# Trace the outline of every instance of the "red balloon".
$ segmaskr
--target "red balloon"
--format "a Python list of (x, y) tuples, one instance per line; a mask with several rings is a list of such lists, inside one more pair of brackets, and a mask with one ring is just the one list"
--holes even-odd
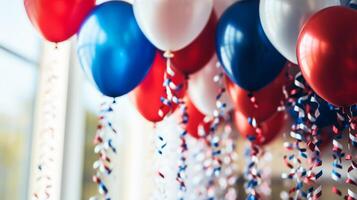
[(204, 120), (206, 116), (199, 111), (194, 105), (189, 98), (186, 99), (187, 111), (189, 119), (186, 128), (189, 134), (193, 137), (197, 139), (199, 139), (207, 135), (209, 132), (211, 124), (210, 122), (205, 122), (205, 120)]
[(243, 114), (238, 111), (235, 111), (234, 116), (234, 122), (238, 131), (239, 135), (240, 134), (245, 138), (252, 136), (256, 137), (254, 143), (258, 145), (265, 145), (269, 143), (275, 139), (281, 132), (283, 129), (285, 124), (288, 123), (288, 116), (284, 113), (286, 112), (279, 112), (275, 113), (272, 117), (263, 122), (259, 123), (259, 126), (261, 130), (261, 134), (259, 135), (258, 136), (257, 129), (253, 128), (248, 122), (248, 120)]
[[(162, 56), (160, 52), (158, 52), (151, 68), (144, 80), (130, 93), (131, 100), (135, 103), (134, 104), (143, 117), (152, 122), (160, 122), (171, 110), (172, 112), (176, 109), (177, 105), (173, 105), (172, 108), (165, 106), (161, 101), (161, 97), (167, 97), (166, 91), (163, 85), (166, 68), (166, 60)], [(178, 85), (180, 84), (184, 84), (184, 86), (176, 95), (181, 98), (183, 98), (186, 92), (187, 88), (187, 82), (183, 74), (175, 70), (175, 76), (171, 78), (173, 82)], [(160, 116), (159, 113), (160, 107), (163, 111), (163, 116)]]
[(312, 17), (308, 21), (303, 28), (298, 40), (297, 50), (298, 62), (301, 68), (302, 74), (308, 83), (316, 93), (327, 101), (337, 106), (349, 106), (357, 103), (357, 11), (349, 8), (341, 7), (329, 7), (317, 13)]
[(252, 93), (255, 99), (257, 107), (255, 105), (251, 100), (249, 96), (250, 92), (246, 91), (235, 84), (226, 77), (226, 83), (228, 91), (233, 101), (236, 110), (242, 113), (246, 118), (250, 117), (256, 119), (256, 121), (260, 122), (264, 121), (272, 116), (277, 110), (278, 106), (280, 106), (281, 102), (284, 98), (283, 90), (283, 86), (288, 83), (287, 70), (289, 68), (285, 67), (276, 79), (268, 85), (258, 91)]
[(42, 34), (48, 41), (55, 42), (60, 42), (65, 40), (69, 38), (76, 33), (79, 29), (82, 23), (91, 10), (95, 7), (95, 0), (25, 0), (24, 2), (27, 13), (30, 19), (33, 24)]
[(183, 73), (187, 74), (191, 74), (198, 71), (204, 67), (209, 61), (212, 57), (215, 51), (215, 33), (217, 21), (217, 18), (213, 10), (211, 16), (206, 26), (199, 36), (188, 46), (185, 48), (176, 52), (174, 52), (174, 56), (172, 60), (173, 65), (179, 70)]

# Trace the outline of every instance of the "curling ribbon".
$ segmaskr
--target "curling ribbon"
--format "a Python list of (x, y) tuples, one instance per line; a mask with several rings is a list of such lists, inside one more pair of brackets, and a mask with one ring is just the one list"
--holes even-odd
[[(337, 115), (337, 120), (334, 126), (333, 127), (334, 138), (333, 139), (333, 147), (332, 151), (333, 161), (332, 165), (333, 167), (331, 174), (331, 178), (338, 184), (340, 183), (342, 178), (343, 164), (343, 159), (345, 156), (345, 154), (342, 143), (340, 141), (342, 138), (342, 132), (344, 128), (345, 120), (346, 120), (343, 115), (341, 109), (337, 108), (336, 107)], [(332, 192), (339, 196), (343, 197), (344, 193), (336, 186), (332, 187)]]
[[(289, 173), (283, 173), (281, 178), (286, 179), (295, 180), (295, 186), (289, 190), (288, 194), (289, 198), (300, 199), (300, 198), (317, 199), (322, 195), (320, 185), (315, 191), (314, 187), (309, 187), (305, 192), (304, 189), (305, 184), (312, 185), (322, 176), (322, 163), (318, 146), (319, 142), (319, 137), (317, 127), (315, 124), (316, 120), (319, 115), (319, 106), (317, 101), (309, 87), (305, 84), (305, 80), (302, 76), (301, 71), (294, 76), (294, 83), (292, 87), (288, 89), (284, 88), (284, 93), (288, 103), (286, 106), (292, 106), (294, 110), (298, 115), (298, 119), (296, 123), (291, 126), (290, 136), (296, 141), (293, 143), (285, 142), (284, 147), (290, 152), (290, 155), (285, 155), (283, 159), (285, 164), (289, 169)], [(312, 163), (309, 168), (305, 168), (302, 163), (302, 159), (308, 160)], [(293, 153), (294, 149), (298, 150), (298, 154)], [(290, 74), (289, 79), (293, 78)]]
[(181, 100), (180, 104), (181, 114), (181, 125), (183, 129), (181, 133), (180, 134), (180, 156), (178, 170), (177, 174), (176, 179), (179, 184), (180, 193), (179, 194), (179, 199), (182, 200), (184, 199), (184, 195), (186, 191), (187, 190), (185, 180), (187, 177), (186, 178), (187, 163), (187, 159), (186, 155), (188, 150), (187, 141), (186, 143), (187, 130), (186, 128), (189, 118), (187, 111), (187, 107), (185, 102)]
[(226, 184), (222, 185), (221, 185), (224, 196), (220, 198), (222, 198), (228, 200), (237, 200), (236, 182), (238, 178), (238, 171), (237, 166), (238, 156), (236, 150), (236, 143), (233, 137), (232, 132), (231, 122), (231, 118), (228, 116), (226, 120), (223, 122), (225, 123), (223, 137), (224, 144), (223, 151), (223, 165), (222, 169), (223, 173), (221, 173), (223, 177), (222, 177), (225, 182), (226, 180)]
[(349, 187), (345, 199), (350, 200), (356, 200), (357, 198), (356, 188), (357, 186), (357, 180), (354, 174), (356, 174), (357, 168), (357, 157), (355, 153), (357, 149), (357, 126), (356, 128), (357, 123), (355, 113), (353, 113), (352, 108), (352, 107), (349, 108), (347, 112), (345, 108), (343, 111), (348, 120), (347, 122), (348, 128), (349, 141), (350, 143), (348, 146), (349, 152), (346, 156), (346, 160), (349, 161), (349, 166), (347, 170), (347, 178), (345, 182), (347, 183)]
[[(163, 200), (167, 199), (165, 184), (165, 175), (163, 171), (163, 169), (160, 162), (158, 162), (156, 163), (157, 175), (155, 180), (157, 184), (158, 184), (157, 189), (154, 194), (154, 198), (152, 199), (158, 199)], [(164, 155), (164, 151), (167, 145), (167, 142), (162, 135), (162, 134), (157, 133), (156, 145), (156, 149), (157, 155), (161, 160)], [(154, 124), (154, 128), (156, 131), (156, 124)]]
[[(167, 51), (163, 54), (167, 61), (166, 66), (166, 71), (164, 79), (164, 86), (166, 90), (167, 98), (161, 97), (161, 102), (172, 109), (172, 105), (179, 105), (181, 112), (181, 125), (183, 130), (180, 134), (180, 156), (177, 175), (176, 176), (176, 180), (179, 184), (179, 191), (180, 189), (179, 198), (181, 200), (183, 200), (187, 189), (185, 184), (187, 164), (186, 162), (187, 160), (186, 154), (188, 150), (188, 147), (186, 142), (187, 130), (187, 125), (189, 118), (187, 110), (186, 102), (178, 97), (177, 94), (183, 87), (184, 83), (181, 83), (177, 85), (173, 82), (171, 78), (175, 76), (175, 73), (171, 65), (171, 60), (174, 55), (169, 51)], [(158, 114), (163, 113), (161, 109)], [(188, 78), (187, 76), (185, 82)]]
[(261, 185), (262, 182), (261, 169), (259, 169), (259, 162), (261, 158), (264, 154), (264, 151), (262, 151), (261, 147), (255, 144), (256, 137), (260, 137), (261, 131), (259, 127), (254, 118), (248, 118), (248, 121), (251, 126), (256, 129), (257, 136), (249, 136), (248, 139), (250, 143), (250, 144), (246, 151), (245, 155), (247, 160), (246, 162), (245, 177), (246, 181), (244, 185), (247, 196), (247, 200), (259, 200), (262, 198), (260, 193), (258, 189)]
[(209, 135), (211, 147), (211, 151), (213, 171), (211, 176), (210, 185), (209, 189), (214, 190), (214, 181), (215, 177), (219, 177), (222, 170), (222, 166), (223, 162), (221, 158), (222, 151), (220, 147), (220, 138), (221, 137), (216, 134), (218, 130), (219, 126), (224, 119), (225, 117), (224, 115), (226, 107), (226, 103), (222, 101), (222, 97), (226, 91), (223, 80), (224, 76), (224, 74), (222, 70), (221, 65), (217, 61), (216, 66), (218, 69), (218, 74), (216, 74), (213, 78), (213, 80), (218, 87), (219, 89), (218, 93), (216, 97), (216, 108), (213, 112), (213, 119), (210, 128), (210, 135)]
[(113, 169), (112, 165), (112, 161), (109, 155), (113, 153), (117, 153), (117, 150), (113, 142), (111, 135), (108, 135), (108, 130), (115, 135), (117, 135), (117, 131), (113, 126), (111, 122), (110, 116), (113, 112), (113, 107), (116, 103), (115, 98), (110, 104), (105, 102), (101, 104), (100, 109), (99, 121), (97, 127), (96, 136), (95, 134), (94, 143), (95, 147), (94, 151), (98, 156), (98, 160), (94, 162), (93, 166), (95, 173), (92, 178), (92, 181), (97, 184), (98, 191), (97, 195), (90, 198), (91, 200), (95, 200), (104, 198), (106, 200), (110, 200), (109, 189), (103, 179), (107, 179), (111, 174)]

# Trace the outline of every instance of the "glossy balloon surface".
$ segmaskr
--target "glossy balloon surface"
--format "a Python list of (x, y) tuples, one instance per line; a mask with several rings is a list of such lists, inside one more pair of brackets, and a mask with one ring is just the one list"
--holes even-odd
[(216, 13), (212, 12), (211, 16), (206, 26), (197, 38), (189, 45), (183, 49), (172, 53), (175, 55), (172, 59), (172, 62), (176, 69), (177, 69), (183, 73), (187, 74), (191, 74), (196, 72), (203, 68), (211, 59), (215, 52), (215, 33), (217, 22), (217, 18)]
[(270, 0), (260, 0), (260, 16), (263, 28), (267, 36), (271, 42), (281, 54), (291, 62), (297, 65), (296, 47), (298, 36), (303, 26), (310, 17), (317, 12), (322, 9), (332, 6), (340, 5), (340, 0)]
[(330, 7), (315, 14), (305, 25), (299, 37), (297, 52), (299, 64), (304, 77), (309, 84), (316, 93), (327, 101), (337, 106), (349, 106), (357, 103), (357, 11), (346, 7)]
[(274, 80), (278, 75), (284, 66), (286, 62), (285, 58), (271, 45), (262, 28), (259, 17), (259, 0), (250, 0), (248, 1), (240, 1), (235, 3), (226, 10), (222, 16), (219, 22), (216, 34), (216, 45), (218, 58), (223, 65), (227, 74), (231, 80), (247, 91), (256, 91), (262, 88)]
[(55, 42), (61, 42), (68, 39), (76, 33), (77, 33), (80, 27), (83, 22), (95, 5), (95, 0), (29, 0), (25, 0), (24, 3), (26, 11), (30, 19), (33, 24), (38, 30), (48, 41)]
[(174, 51), (180, 50), (190, 44), (201, 32), (207, 23), (211, 14), (213, 6), (213, 0), (135, 0), (133, 5), (136, 19), (137, 19), (141, 29), (154, 45), (161, 50), (165, 51), (169, 50)]
[(106, 96), (115, 97), (121, 96), (127, 93), (133, 89), (142, 81), (149, 70), (155, 57), (156, 49), (147, 39), (141, 31), (135, 19), (132, 7), (129, 3), (120, 1), (112, 1), (100, 5), (95, 9), (87, 19), (81, 28), (78, 38), (78, 47), (77, 51), (79, 59), (84, 69), (87, 73), (90, 79), (94, 81), (100, 91)]

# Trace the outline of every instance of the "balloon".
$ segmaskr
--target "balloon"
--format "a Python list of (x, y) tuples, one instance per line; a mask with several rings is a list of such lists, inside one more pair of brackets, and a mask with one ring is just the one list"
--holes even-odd
[(310, 17), (315, 13), (324, 8), (337, 5), (340, 5), (340, 0), (300, 0), (296, 1), (292, 0), (261, 0), (260, 5), (260, 17), (264, 31), (271, 42), (279, 52), (289, 60), (295, 64), (297, 64), (296, 49), (297, 39), (302, 27), (308, 19)]
[(216, 26), (217, 22), (217, 18), (214, 12), (212, 12), (211, 16), (206, 26), (200, 34), (190, 45), (179, 51), (175, 52), (172, 61), (173, 64), (177, 69), (186, 74), (191, 74), (203, 68), (209, 61), (212, 57), (215, 52), (215, 42), (214, 44)]
[(281, 132), (283, 130), (284, 126), (288, 121), (288, 119), (287, 115), (283, 112), (278, 112), (266, 121), (259, 123), (259, 126), (261, 130), (261, 133), (259, 137), (258, 134), (253, 126), (249, 124), (248, 119), (242, 114), (238, 111), (235, 111), (234, 116), (234, 122), (235, 124), (239, 134), (240, 134), (245, 138), (251, 137), (255, 137), (255, 139), (254, 143), (261, 146), (266, 145), (273, 141)]
[(253, 102), (251, 101), (249, 96), (249, 92), (237, 86), (233, 83), (227, 78), (226, 79), (227, 89), (233, 101), (235, 107), (241, 114), (247, 118), (249, 117), (254, 118), (259, 122), (265, 121), (269, 118), (275, 113), (276, 113), (277, 109), (281, 104), (281, 102), (284, 98), (283, 90), (283, 86), (287, 85), (288, 81), (287, 72), (288, 68), (286, 67), (273, 82), (268, 85), (260, 90), (252, 93), (255, 99), (255, 101), (258, 106), (259, 107), (255, 107)]
[(209, 122), (205, 122), (205, 115), (200, 112), (191, 101), (189, 98), (186, 98), (186, 102), (188, 117), (189, 119), (187, 124), (186, 129), (191, 136), (197, 139), (201, 138), (207, 135), (209, 132), (211, 124)]
[(121, 96), (127, 93), (133, 89), (143, 80), (149, 69), (154, 59), (156, 50), (154, 46), (147, 40), (137, 24), (133, 13), (132, 6), (128, 3), (120, 1), (112, 1), (100, 5), (92, 12), (81, 28), (78, 39), (78, 49), (77, 51), (79, 59), (85, 71), (90, 74), (100, 91), (106, 96), (115, 97)]
[[(164, 79), (164, 75), (166, 71), (166, 63), (165, 59), (161, 55), (161, 53), (157, 53), (153, 64), (150, 70), (145, 78), (133, 91), (130, 95), (132, 101), (137, 109), (141, 114), (145, 118), (149, 121), (153, 122), (157, 122), (162, 121), (165, 116), (171, 111), (172, 113), (177, 107), (177, 105), (173, 105), (172, 108), (163, 105), (161, 101), (161, 97), (167, 98), (166, 89), (163, 86)], [(181, 98), (184, 97), (187, 86), (187, 82), (184, 75), (177, 71), (175, 71), (175, 76), (171, 79), (176, 85), (184, 84), (184, 87), (177, 93), (177, 97)], [(159, 115), (160, 108), (163, 112), (163, 115)]]
[(337, 106), (349, 106), (357, 103), (357, 11), (349, 8), (341, 7), (332, 7), (323, 10), (315, 14), (305, 25), (299, 37), (297, 50), (298, 60), (303, 75), (308, 83), (317, 94), (327, 101)]
[(76, 33), (77, 33), (82, 23), (90, 12), (95, 6), (95, 0), (63, 0), (59, 1), (53, 0), (24, 0), (24, 3), (27, 14), (33, 24), (38, 30), (48, 41), (55, 42), (61, 42), (69, 38)]
[(259, 4), (259, 0), (250, 0), (248, 1), (241, 1), (235, 3), (225, 11), (220, 20), (218, 26), (216, 38), (216, 45), (218, 57), (230, 79), (244, 89), (250, 91), (256, 91), (262, 88), (274, 80), (286, 63), (285, 58), (277, 52), (266, 37), (260, 23), (258, 10)]
[[(213, 116), (213, 113), (216, 108), (216, 96), (220, 91), (220, 87), (213, 80), (215, 76), (219, 74), (219, 70), (216, 66), (217, 61), (217, 57), (213, 56), (209, 63), (203, 69), (196, 73), (191, 76), (189, 80), (189, 86), (188, 91), (192, 102), (198, 110), (208, 116)], [(230, 98), (225, 92), (221, 98), (221, 102), (226, 103), (226, 110), (227, 112), (233, 108), (233, 105)]]
[(212, 10), (213, 4), (212, 0), (134, 0), (134, 13), (141, 29), (151, 42), (158, 48), (164, 51), (170, 50), (171, 51), (176, 51), (185, 47), (193, 41), (200, 33), (204, 28), (208, 21)]

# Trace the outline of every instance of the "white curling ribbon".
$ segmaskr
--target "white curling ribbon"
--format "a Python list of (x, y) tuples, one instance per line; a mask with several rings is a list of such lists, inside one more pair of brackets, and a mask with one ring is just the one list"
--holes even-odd
[(171, 81), (169, 84), (170, 89), (175, 90), (179, 87), (175, 84), (175, 83)]
[(291, 130), (290, 135), (291, 137), (298, 140), (303, 140), (303, 139), (302, 135), (296, 132), (292, 131)]
[(338, 148), (342, 150), (343, 148), (342, 144), (338, 142), (338, 141), (334, 139), (333, 142), (333, 146), (337, 146)]
[(175, 74), (175, 73), (171, 67), (171, 62), (168, 58), (167, 61), (167, 69), (166, 70), (168, 75), (172, 76), (172, 78)]
[(303, 73), (299, 72), (295, 75), (294, 81), (295, 80), (294, 82), (296, 86), (301, 87), (299, 88), (305, 89), (305, 87), (302, 83), (297, 80), (297, 79), (303, 75), (301, 74)]
[(289, 142), (284, 142), (283, 144), (284, 148), (292, 148), (293, 146), (293, 144)]
[(334, 181), (338, 182), (340, 179), (338, 176), (333, 173), (332, 172), (331, 177)]
[(305, 111), (299, 107), (298, 106), (294, 106), (294, 111), (297, 112), (298, 112), (299, 118), (301, 118), (305, 117)]
[(255, 118), (252, 118), (252, 125), (255, 129), (257, 126), (257, 122)]
[(297, 128), (302, 130), (306, 132), (311, 132), (311, 129), (304, 124), (302, 123), (301, 123), (297, 125)]
[(348, 195), (354, 198), (355, 199), (357, 199), (357, 194), (350, 189), (348, 189)]
[(344, 121), (346, 119), (339, 113), (337, 113), (337, 116), (340, 121)]
[(309, 113), (308, 112), (307, 118), (308, 116), (309, 121), (314, 122), (312, 123), (316, 122), (316, 118)]
[(95, 146), (94, 151), (96, 154), (104, 150), (105, 149), (104, 145), (100, 144), (99, 144)]
[(353, 142), (357, 142), (357, 138), (351, 133), (349, 135), (351, 141)]
[(314, 195), (316, 195), (322, 191), (322, 186), (321, 185), (314, 191)]

